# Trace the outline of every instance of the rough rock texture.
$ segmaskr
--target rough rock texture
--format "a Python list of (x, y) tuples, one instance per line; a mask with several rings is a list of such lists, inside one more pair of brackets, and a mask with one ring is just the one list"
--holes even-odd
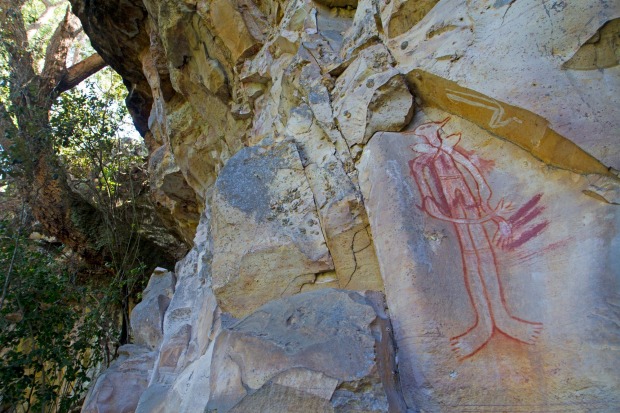
[[(154, 354), (140, 398), (126, 401), (140, 412), (342, 412), (365, 411), (424, 412), (544, 412), (618, 411), (620, 330), (618, 326), (620, 250), (620, 132), (619, 3), (607, 1), (463, 0), (228, 0), (206, 1), (136, 0), (71, 1), (98, 51), (124, 78), (131, 92), (127, 101), (150, 152), (149, 171), (153, 196), (164, 220), (194, 247), (175, 269), (176, 284), (147, 295), (132, 316), (135, 341)], [(98, 381), (84, 409), (123, 398), (96, 390), (121, 374), (116, 366)]]
[[(423, 82), (421, 98), (431, 105), (440, 107), (471, 120), (489, 131), (530, 149), (521, 139), (528, 139), (539, 157), (544, 161), (582, 172), (602, 172), (592, 163), (596, 161), (620, 170), (620, 147), (607, 137), (620, 129), (620, 119), (614, 114), (620, 94), (620, 66), (604, 64), (600, 69), (593, 61), (589, 68), (582, 62), (580, 71), (565, 64), (605, 26), (607, 22), (620, 17), (620, 5), (604, 1), (590, 1), (571, 4), (564, 2), (505, 1), (481, 2), (470, 5), (464, 0), (457, 2), (440, 1), (415, 27), (386, 43), (402, 71), (414, 83)], [(596, 159), (589, 160), (574, 159), (573, 151), (581, 149)], [(446, 79), (467, 90), (455, 89)], [(425, 77), (425, 72), (437, 77)], [(486, 58), (491, 50), (494, 57)], [(530, 135), (524, 138), (512, 135)]]
[(153, 349), (157, 348), (162, 340), (164, 315), (170, 303), (173, 294), (176, 281), (173, 273), (160, 268), (157, 268), (152, 275), (146, 288), (142, 294), (142, 301), (133, 308), (130, 320), (131, 327), (135, 344), (141, 345)]
[(130, 344), (119, 348), (119, 356), (96, 380), (89, 391), (81, 412), (96, 413), (112, 413), (121, 412), (125, 413), (134, 412), (140, 397), (148, 385), (149, 373), (152, 368), (156, 353), (142, 346)]
[[(388, 401), (380, 373), (381, 368), (390, 371), (395, 367), (377, 360), (377, 353), (381, 353), (381, 336), (387, 332), (374, 328), (378, 315), (370, 302), (358, 293), (328, 289), (300, 294), (280, 300), (272, 301), (221, 333), (215, 341), (214, 356), (211, 366), (211, 395), (208, 408), (224, 412), (237, 405), (232, 411), (245, 411), (243, 406), (251, 407), (255, 399), (263, 397), (261, 393), (284, 394), (288, 391), (306, 397), (305, 405), (325, 406), (340, 409), (347, 405), (366, 412), (387, 411)], [(274, 411), (286, 411), (286, 401), (270, 402), (270, 408)], [(340, 393), (351, 389), (345, 400), (341, 400)]]
[(237, 317), (247, 314), (270, 300), (300, 292), (304, 284), (314, 283), (318, 275), (334, 269), (321, 229), (312, 193), (294, 142), (284, 142), (269, 148), (258, 146), (243, 149), (230, 159), (216, 181), (213, 199), (213, 211), (212, 235), (214, 242), (212, 272), (213, 288), (222, 309)]
[[(270, 302), (237, 323), (231, 319), (223, 325), (220, 310), (215, 310), (210, 281), (203, 276), (209, 272), (208, 265), (196, 250), (210, 250), (209, 242), (197, 242), (197, 246), (176, 268), (178, 281), (173, 300), (166, 311), (163, 338), (157, 352), (148, 352), (150, 365), (126, 379), (139, 381), (140, 387), (131, 386), (131, 398), (109, 382), (117, 380), (137, 362), (132, 357), (120, 359), (100, 378), (83, 411), (113, 411), (117, 399), (125, 397), (125, 411), (152, 412), (191, 412), (209, 410), (242, 412), (261, 402), (267, 411), (286, 411), (294, 400), (298, 401), (294, 408), (323, 409), (327, 411), (355, 411), (378, 412), (404, 406), (395, 374), (396, 367), (390, 326), (382, 294), (369, 292), (365, 295), (347, 290), (324, 289), (300, 294)], [(132, 326), (151, 331), (151, 324), (136, 322), (152, 312), (148, 305), (158, 293), (155, 287), (172, 274), (168, 272), (155, 272), (152, 277), (142, 305), (137, 305), (132, 314)], [(110, 401), (105, 390), (113, 387), (115, 398)], [(148, 348), (131, 345), (141, 356)], [(189, 311), (188, 305), (204, 306), (197, 311)], [(137, 337), (143, 337), (144, 331), (134, 331)]]
[[(617, 207), (583, 195), (574, 200), (573, 191), (579, 193), (590, 185), (587, 179), (568, 171), (548, 168), (545, 164), (511, 144), (497, 141), (492, 135), (469, 122), (455, 117), (442, 126), (449, 114), (435, 109), (424, 109), (407, 132), (377, 134), (366, 148), (360, 168), (361, 180), (399, 350), (399, 370), (407, 403), (428, 411), (464, 411), (470, 403), (478, 411), (487, 411), (483, 406), (499, 404), (512, 411), (535, 405), (546, 411), (583, 412), (583, 404), (596, 405), (602, 411), (612, 411), (617, 405), (614, 399), (616, 355), (608, 346), (618, 346), (618, 330), (607, 318), (617, 302), (617, 255), (610, 253), (617, 241), (618, 221)], [(544, 385), (555, 390), (551, 393), (538, 390)], [(423, 391), (432, 387), (432, 396)]]

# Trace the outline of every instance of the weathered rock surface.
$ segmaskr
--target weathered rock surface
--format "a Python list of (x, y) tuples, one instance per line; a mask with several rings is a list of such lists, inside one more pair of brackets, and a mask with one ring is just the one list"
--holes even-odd
[[(193, 249), (175, 268), (176, 283), (166, 313), (148, 292), (133, 316), (136, 342), (154, 349), (154, 361), (137, 412), (260, 411), (530, 412), (618, 411), (618, 306), (620, 194), (618, 25), (619, 2), (391, 0), (234, 0), (198, 1), (140, 0), (87, 2), (72, 0), (96, 48), (123, 75), (131, 91), (128, 103), (151, 152), (149, 168), (153, 197), (161, 215)], [(388, 312), (394, 326), (395, 344), (390, 341)], [(385, 291), (385, 308), (372, 298)], [(95, 391), (84, 406), (97, 405)]]
[(299, 292), (304, 284), (314, 283), (318, 274), (333, 270), (333, 264), (321, 230), (313, 196), (294, 142), (284, 142), (269, 148), (259, 146), (243, 149), (232, 157), (220, 174), (216, 183), (213, 198), (213, 217), (212, 234), (214, 241), (212, 276), (214, 289), (221, 309), (237, 317), (245, 315), (271, 300)]
[(619, 330), (608, 317), (617, 307), (617, 245), (620, 216), (617, 207), (581, 194), (589, 185), (588, 179), (568, 171), (552, 169), (514, 145), (501, 141), (469, 122), (435, 109), (424, 109), (406, 133), (378, 133), (366, 148), (360, 168), (360, 179), (372, 229), (399, 350), (399, 372), (407, 402), (425, 411), (494, 411), (491, 405), (512, 411), (528, 411), (535, 408), (550, 411), (579, 412), (587, 405), (606, 412), (615, 411), (619, 405), (614, 393), (617, 383)]
[(388, 50), (381, 44), (377, 44), (361, 51), (358, 56), (337, 79), (332, 93), (334, 97), (333, 107), (335, 118), (347, 143), (353, 149), (352, 156), (356, 155), (376, 131), (397, 131), (410, 122), (413, 111), (413, 98), (402, 76), (396, 68), (392, 67), (393, 62)]
[[(610, 62), (597, 67), (594, 61), (590, 64), (591, 70), (575, 69), (565, 65), (585, 43), (596, 37), (601, 29), (605, 33), (614, 31), (613, 27), (603, 30), (607, 22), (620, 17), (620, 5), (596, 0), (570, 5), (566, 2), (546, 3), (530, 1), (502, 1), (469, 3), (464, 0), (457, 2), (441, 1), (416, 25), (386, 43), (402, 71), (413, 83), (420, 70), (437, 76), (439, 85), (434, 85), (432, 80), (423, 77), (426, 86), (420, 97), (429, 103), (467, 118), (485, 115), (486, 119), (478, 125), (511, 141), (510, 131), (523, 133), (535, 123), (542, 123), (522, 112), (517, 114), (505, 108), (505, 104), (530, 111), (544, 119), (551, 129), (566, 138), (605, 165), (620, 170), (620, 146), (607, 136), (620, 130), (620, 118), (614, 114), (620, 94), (620, 66)], [(556, 145), (549, 145), (544, 142), (534, 142), (549, 157), (567, 155)], [(445, 79), (471, 91), (445, 90)], [(541, 140), (542, 136), (535, 134), (532, 139)], [(597, 53), (589, 53), (593, 60)], [(494, 57), (487, 58), (491, 50)]]
[(424, 18), (438, 2), (438, 0), (396, 0), (392, 1), (380, 2), (381, 18), (386, 35), (390, 38), (396, 37), (408, 31)]
[(156, 357), (156, 353), (144, 347), (130, 344), (119, 348), (119, 356), (97, 379), (87, 396), (82, 409), (83, 413), (112, 413), (121, 412), (125, 413), (134, 412), (140, 397), (147, 387), (149, 382), (149, 375)]
[[(390, 341), (381, 341), (382, 335), (389, 332), (375, 328), (378, 315), (370, 302), (357, 292), (328, 289), (300, 294), (280, 300), (270, 302), (219, 335), (214, 346), (214, 357), (211, 367), (211, 398), (208, 407), (223, 412), (240, 403), (234, 411), (244, 411), (242, 406), (252, 406), (255, 399), (265, 397), (265, 393), (286, 399), (287, 392), (302, 398), (304, 404), (328, 409), (333, 408), (340, 411), (346, 407), (339, 404), (350, 405), (353, 410), (372, 412), (387, 411), (388, 402), (380, 370), (385, 369), (391, 373), (393, 367), (380, 359), (381, 347)], [(269, 407), (275, 411), (285, 411), (287, 401), (271, 402)], [(349, 393), (342, 401), (339, 396), (346, 388)], [(388, 381), (388, 387), (394, 384)]]
[(185, 368), (204, 354), (218, 327), (218, 311), (216, 300), (212, 291), (209, 276), (210, 270), (208, 261), (210, 252), (208, 245), (209, 241), (205, 234), (199, 231), (195, 241), (196, 247), (181, 261), (177, 265), (175, 270), (177, 281), (175, 292), (163, 320), (163, 338), (150, 382), (152, 384), (171, 385)]
[[(404, 407), (397, 380), (394, 347), (389, 323), (382, 294), (369, 292), (364, 295), (353, 291), (326, 289), (299, 294), (270, 302), (240, 321), (223, 325), (210, 285), (203, 277), (210, 269), (199, 249), (208, 254), (210, 243), (197, 241), (197, 246), (176, 268), (178, 281), (173, 300), (166, 311), (162, 341), (155, 352), (145, 346), (125, 345), (119, 359), (102, 375), (85, 403), (83, 411), (191, 412), (200, 411), (304, 411), (351, 411), (382, 412), (391, 407), (400, 412)], [(153, 275), (143, 301), (131, 314), (136, 337), (144, 337), (153, 330), (150, 323), (139, 321), (152, 311), (153, 298), (166, 289), (172, 273), (159, 271)], [(197, 311), (187, 311), (188, 305), (203, 306)], [(129, 385), (123, 389), (121, 383), (126, 379)]]
[(152, 349), (156, 349), (162, 341), (164, 315), (170, 303), (174, 290), (176, 279), (173, 273), (160, 268), (157, 268), (152, 275), (147, 286), (143, 292), (142, 297), (142, 301), (134, 307), (130, 319), (130, 323), (134, 339), (134, 343)]

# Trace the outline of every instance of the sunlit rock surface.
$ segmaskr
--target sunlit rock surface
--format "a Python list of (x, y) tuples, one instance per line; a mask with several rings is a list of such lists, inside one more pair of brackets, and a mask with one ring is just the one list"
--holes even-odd
[[(469, 122), (435, 109), (425, 109), (405, 133), (378, 133), (367, 146), (360, 167), (360, 177), (399, 350), (399, 373), (408, 405), (415, 405), (425, 411), (466, 411), (470, 404), (475, 411), (494, 411), (496, 405), (511, 412), (539, 408), (552, 411), (579, 412), (587, 405), (596, 405), (602, 411), (613, 411), (616, 405), (618, 327), (613, 325), (618, 301), (617, 280), (619, 219), (616, 207), (582, 194), (589, 184), (586, 178), (568, 171), (551, 168), (510, 143), (503, 142)], [(540, 391), (547, 386), (552, 392)]]
[(119, 356), (97, 379), (89, 391), (81, 412), (98, 413), (131, 412), (135, 411), (139, 399), (143, 392), (147, 389), (149, 381), (149, 373), (152, 368), (156, 353), (142, 346), (130, 344), (119, 348)]
[(378, 412), (549, 412), (619, 412), (620, 205), (619, 27), (620, 3), (601, 0), (567, 1), (258, 0), (179, 1), (163, 0), (71, 1), (96, 49), (124, 78), (130, 90), (128, 104), (150, 151), (149, 171), (154, 202), (163, 218), (193, 248), (171, 273), (154, 274), (143, 301), (131, 314), (134, 343), (94, 385), (83, 411), (196, 412)]
[(305, 284), (313, 284), (319, 275), (334, 269), (321, 229), (312, 193), (294, 142), (284, 142), (271, 147), (257, 146), (243, 149), (231, 158), (218, 177), (215, 186), (212, 215), (213, 219), (211, 228), (214, 248), (212, 266), (213, 287), (222, 309), (237, 317), (245, 315), (271, 300), (300, 292)]

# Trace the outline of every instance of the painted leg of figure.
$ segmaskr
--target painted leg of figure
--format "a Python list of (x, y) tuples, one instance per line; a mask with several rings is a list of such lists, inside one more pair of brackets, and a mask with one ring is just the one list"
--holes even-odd
[(480, 272), (485, 289), (487, 293), (490, 306), (496, 328), (507, 335), (515, 339), (528, 344), (534, 344), (542, 330), (542, 324), (528, 321), (510, 315), (507, 309), (503, 293), (494, 251), (485, 228), (481, 225), (469, 225), (471, 237), (475, 244), (480, 267)]
[(461, 249), (465, 284), (467, 290), (476, 315), (476, 323), (464, 333), (451, 339), (452, 348), (457, 354), (458, 358), (465, 358), (473, 355), (485, 345), (489, 340), (493, 332), (493, 323), (491, 311), (484, 287), (479, 269), (479, 265), (476, 252), (473, 248), (473, 244), (466, 225), (462, 224), (455, 224)]

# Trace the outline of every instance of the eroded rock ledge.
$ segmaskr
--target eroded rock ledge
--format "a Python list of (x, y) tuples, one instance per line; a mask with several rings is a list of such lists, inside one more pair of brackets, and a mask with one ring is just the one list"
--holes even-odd
[(193, 249), (172, 272), (156, 272), (132, 318), (135, 341), (97, 382), (84, 405), (84, 412), (138, 411), (143, 412), (280, 412), (366, 411), (491, 412), (496, 410), (578, 412), (588, 408), (603, 412), (618, 412), (618, 350), (620, 186), (618, 23), (620, 5), (601, 0), (582, 2), (519, 1), (245, 0), (183, 1), (159, 0), (71, 1), (97, 51), (122, 75), (130, 91), (127, 104), (151, 151), (149, 168), (156, 204)]

